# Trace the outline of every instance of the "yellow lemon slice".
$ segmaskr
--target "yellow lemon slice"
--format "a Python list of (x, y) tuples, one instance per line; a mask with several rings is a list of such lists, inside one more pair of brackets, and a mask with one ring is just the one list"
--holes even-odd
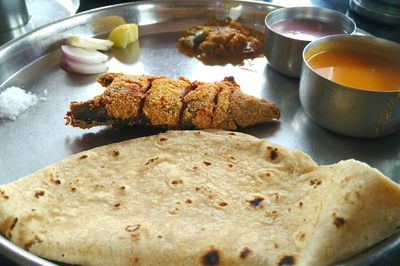
[(123, 24), (115, 28), (110, 32), (109, 39), (110, 40), (114, 43), (114, 47), (124, 48), (130, 43), (134, 42), (138, 40), (138, 27), (135, 23), (132, 23), (128, 24)]

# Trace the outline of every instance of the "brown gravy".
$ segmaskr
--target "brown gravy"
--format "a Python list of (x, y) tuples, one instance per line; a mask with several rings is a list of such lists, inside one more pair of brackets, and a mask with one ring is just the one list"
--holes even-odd
[(179, 39), (177, 47), (182, 53), (193, 56), (206, 63), (211, 64), (220, 64), (233, 63), (237, 64), (242, 63), (244, 59), (257, 57), (263, 54), (264, 33), (247, 27), (236, 21), (230, 19), (226, 19), (222, 21), (216, 21), (210, 22), (204, 25), (192, 27), (185, 31), (180, 39)]

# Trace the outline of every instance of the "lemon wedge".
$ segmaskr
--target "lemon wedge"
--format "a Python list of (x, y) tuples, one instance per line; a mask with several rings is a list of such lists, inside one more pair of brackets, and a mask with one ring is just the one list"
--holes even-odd
[(138, 40), (138, 28), (137, 24), (131, 23), (129, 24), (124, 24), (120, 25), (112, 30), (108, 38), (114, 43), (114, 47), (122, 48), (126, 48), (127, 45)]

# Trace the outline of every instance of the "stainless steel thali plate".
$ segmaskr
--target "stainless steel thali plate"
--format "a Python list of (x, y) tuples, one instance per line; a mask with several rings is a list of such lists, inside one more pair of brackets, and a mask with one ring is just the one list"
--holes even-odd
[[(241, 131), (279, 144), (304, 151), (320, 164), (329, 164), (351, 158), (366, 162), (397, 182), (400, 182), (400, 133), (373, 140), (356, 139), (338, 135), (321, 128), (307, 117), (300, 105), (298, 93), (298, 80), (285, 77), (268, 67), (265, 57), (245, 61), (243, 65), (206, 65), (196, 59), (179, 53), (176, 48), (176, 43), (181, 32), (190, 26), (201, 24), (210, 19), (217, 18), (222, 19), (228, 16), (245, 24), (263, 31), (265, 14), (279, 7), (264, 2), (242, 1), (149, 1), (117, 5), (85, 12), (38, 29), (7, 44), (0, 49), (0, 91), (10, 86), (17, 86), (47, 98), (23, 114), (14, 121), (0, 120), (0, 183), (10, 182), (75, 153), (101, 145), (139, 136), (156, 133), (142, 128), (117, 130), (106, 127), (85, 130), (64, 126), (64, 116), (69, 107), (69, 102), (87, 99), (101, 92), (103, 88), (95, 81), (96, 75), (80, 75), (67, 73), (59, 67), (60, 55), (60, 46), (69, 34), (78, 34), (96, 36), (104, 36), (122, 21), (140, 24), (140, 40), (125, 50), (111, 50), (108, 65), (110, 71), (119, 71), (134, 74), (161, 74), (176, 77), (183, 75), (190, 80), (200, 80), (209, 81), (220, 80), (227, 76), (234, 76), (237, 82), (245, 93), (275, 101), (282, 110), (281, 122), (273, 122), (245, 129)], [(343, 265), (369, 264), (400, 247), (400, 236), (394, 236), (369, 250), (343, 263)], [(0, 252), (21, 264), (45, 265), (45, 262), (20, 249), (1, 237), (0, 242)]]

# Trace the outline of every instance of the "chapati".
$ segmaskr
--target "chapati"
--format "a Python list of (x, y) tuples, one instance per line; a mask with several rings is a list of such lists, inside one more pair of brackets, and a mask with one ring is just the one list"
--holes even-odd
[(70, 264), (89, 265), (322, 265), (328, 265), (358, 253), (399, 231), (400, 227), (400, 186), (366, 164), (355, 160), (342, 161), (332, 165), (319, 166), (307, 155), (300, 151), (283, 147), (242, 133), (222, 131), (169, 131), (155, 136), (139, 138), (99, 147), (76, 154), (27, 176), (0, 186), (0, 232), (17, 245), (41, 257)]

